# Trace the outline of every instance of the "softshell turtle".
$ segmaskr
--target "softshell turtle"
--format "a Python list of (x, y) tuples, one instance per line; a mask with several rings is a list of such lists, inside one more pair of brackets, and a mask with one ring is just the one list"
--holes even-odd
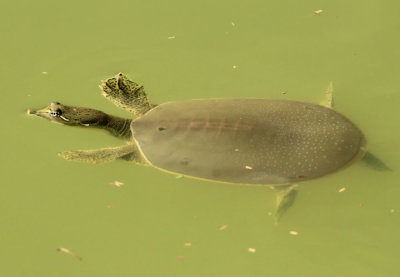
[[(101, 111), (88, 108), (69, 106), (54, 102), (42, 110), (28, 110), (28, 114), (33, 114), (57, 123), (66, 125), (105, 129), (111, 133), (128, 141), (126, 145), (118, 147), (58, 153), (64, 159), (97, 163), (114, 160), (120, 158), (150, 165), (162, 170), (181, 175), (222, 182), (248, 184), (267, 184), (285, 188), (278, 197), (276, 216), (278, 217), (293, 202), (296, 191), (294, 184), (299, 182), (316, 178), (338, 171), (361, 159), (366, 153), (366, 139), (358, 127), (347, 118), (332, 109), (332, 87), (328, 89), (325, 105), (319, 105), (294, 101), (258, 99), (203, 99), (164, 103), (159, 105), (154, 105), (149, 102), (143, 87), (120, 73), (114, 77), (106, 80), (100, 87), (104, 96), (118, 106), (140, 117), (133, 119), (127, 119), (109, 115)], [(370, 159), (374, 160), (373, 155), (367, 155)], [(380, 164), (379, 160), (375, 159), (375, 163)]]

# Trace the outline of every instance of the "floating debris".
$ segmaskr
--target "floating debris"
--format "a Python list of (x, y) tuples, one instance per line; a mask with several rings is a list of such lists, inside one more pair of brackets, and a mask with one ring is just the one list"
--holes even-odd
[(81, 261), (83, 260), (82, 257), (79, 256), (73, 253), (68, 249), (64, 248), (57, 248), (56, 250), (60, 252), (63, 252), (74, 257), (75, 257)]
[(315, 11), (314, 12), (315, 15), (319, 15), (324, 11), (322, 10), (317, 10)]
[(289, 231), (289, 234), (292, 235), (297, 236), (298, 234), (298, 232), (296, 231)]
[(253, 170), (254, 169), (250, 166), (246, 165), (245, 168), (249, 170)]
[(192, 245), (192, 243), (188, 242), (184, 243), (184, 246), (187, 247), (191, 247)]
[(48, 75), (48, 72), (44, 71), (40, 73), (43, 75)]
[(256, 251), (256, 249), (254, 248), (248, 248), (248, 252), (253, 253), (257, 252)]
[(178, 256), (177, 259), (180, 260), (184, 260), (184, 256)]
[(391, 209), (390, 212), (390, 213), (394, 213), (395, 211), (395, 209)]
[(365, 205), (363, 203), (359, 203), (359, 207), (361, 208)]
[(115, 207), (114, 205), (107, 205), (107, 208), (112, 209), (116, 208)]
[(231, 66), (234, 68), (232, 69), (237, 69), (237, 66), (235, 65)]
[(297, 177), (299, 178), (307, 178), (307, 175), (302, 174)]
[(116, 181), (108, 183), (117, 187), (122, 187), (120, 186), (124, 185), (124, 183), (119, 181)]
[(340, 191), (337, 192), (342, 192), (346, 190), (346, 188), (344, 187), (338, 190)]
[(228, 229), (228, 225), (223, 225), (219, 227), (219, 231), (220, 229), (221, 231), (226, 229), (227, 227)]
[(177, 38), (174, 36), (169, 36), (168, 38), (169, 40)]
[(180, 179), (184, 177), (183, 175), (178, 175), (174, 178), (179, 179)]
[(282, 92), (280, 93), (284, 95), (288, 93), (284, 91), (282, 91)]
[(232, 27), (235, 27), (236, 26), (235, 22), (232, 21), (231, 23)]
[(269, 215), (267, 216), (272, 216), (274, 214), (271, 212), (266, 213)]

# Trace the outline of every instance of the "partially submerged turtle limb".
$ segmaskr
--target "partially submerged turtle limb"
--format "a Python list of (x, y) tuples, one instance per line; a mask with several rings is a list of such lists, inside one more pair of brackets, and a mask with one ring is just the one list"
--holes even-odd
[(276, 198), (276, 205), (274, 215), (275, 223), (279, 223), (278, 222), (281, 217), (293, 204), (297, 195), (298, 191), (297, 189), (298, 185), (296, 184), (293, 184), (289, 185), (280, 187), (276, 187), (277, 191)]
[(100, 87), (105, 97), (112, 102), (117, 106), (130, 112), (137, 115), (144, 114), (156, 105), (150, 104), (143, 86), (138, 84), (131, 80), (127, 78), (126, 74), (120, 73), (114, 77), (108, 79), (101, 84)]
[(61, 152), (57, 154), (67, 160), (92, 163), (96, 164), (106, 162), (113, 161), (120, 158), (123, 159), (127, 159), (141, 164), (145, 162), (135, 144), (129, 144), (123, 146), (107, 148), (98, 149), (94, 150), (84, 150)]
[(328, 86), (328, 87), (325, 92), (325, 98), (320, 103), (320, 105), (324, 106), (328, 108), (332, 108), (334, 107), (333, 90), (333, 85), (332, 81), (331, 81)]

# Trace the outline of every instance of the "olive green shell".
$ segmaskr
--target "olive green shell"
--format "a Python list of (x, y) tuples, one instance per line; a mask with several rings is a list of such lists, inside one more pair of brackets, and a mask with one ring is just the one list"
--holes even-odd
[(133, 137), (145, 159), (153, 166), (174, 173), (223, 182), (253, 184), (285, 184), (308, 180), (332, 173), (362, 158), (365, 153), (365, 139), (363, 134), (350, 120), (333, 110), (319, 105), (292, 101), (257, 99), (204, 99), (161, 104), (132, 122)]

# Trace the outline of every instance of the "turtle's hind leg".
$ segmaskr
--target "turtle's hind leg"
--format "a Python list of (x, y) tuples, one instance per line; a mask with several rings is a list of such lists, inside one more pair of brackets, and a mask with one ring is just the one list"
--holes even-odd
[(298, 192), (297, 187), (299, 186), (296, 184), (291, 184), (293, 185), (284, 186), (286, 187), (282, 188), (277, 187), (278, 191), (276, 195), (276, 207), (274, 215), (275, 223), (277, 224), (282, 215), (292, 206), (294, 202)]
[(320, 105), (329, 108), (333, 109), (334, 107), (333, 90), (333, 85), (332, 81), (331, 81), (328, 86), (327, 90), (325, 92), (325, 99), (320, 102)]
[(117, 106), (130, 112), (137, 115), (143, 114), (156, 105), (150, 104), (143, 86), (138, 84), (131, 80), (127, 78), (126, 74), (120, 73), (114, 77), (108, 79), (101, 84), (100, 87), (105, 97), (112, 102)]
[(136, 146), (132, 144), (128, 144), (128, 145), (116, 147), (96, 149), (97, 150), (84, 150), (61, 152), (57, 154), (67, 160), (77, 161), (84, 162), (92, 163), (96, 164), (111, 161), (129, 156), (131, 158), (128, 160), (133, 160), (139, 163), (144, 162)]

